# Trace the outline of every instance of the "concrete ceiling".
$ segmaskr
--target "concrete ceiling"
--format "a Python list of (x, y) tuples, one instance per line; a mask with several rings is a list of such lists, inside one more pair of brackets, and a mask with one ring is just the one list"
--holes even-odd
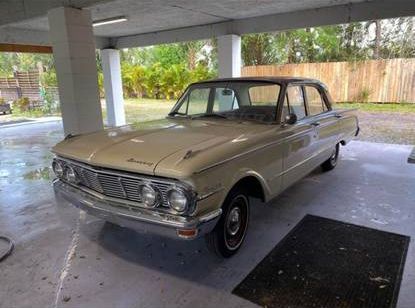
[[(276, 30), (293, 27), (305, 25), (310, 21), (310, 25), (324, 24), (346, 22), (350, 20), (360, 20), (371, 17), (400, 16), (415, 15), (415, 1), (411, 0), (260, 0), (124, 0), (46, 0), (39, 1), (19, 0), (0, 1), (0, 42), (7, 40), (23, 41), (25, 36), (30, 40), (36, 37), (39, 43), (47, 43), (48, 20), (46, 14), (49, 9), (64, 5), (91, 9), (93, 20), (98, 20), (123, 15), (127, 17), (128, 21), (121, 23), (101, 26), (94, 28), (95, 35), (100, 38), (101, 45), (118, 45), (122, 47), (146, 45), (151, 43), (170, 42), (169, 38), (174, 37), (173, 41), (203, 38), (234, 32), (238, 34), (253, 32), (262, 32), (261, 24), (266, 23), (263, 31)], [(262, 16), (268, 17), (268, 21), (262, 20)], [(251, 26), (245, 26), (247, 21)], [(188, 30), (183, 34), (183, 28)]]
[[(365, 0), (248, 0), (244, 1), (238, 0), (195, 0), (191, 1), (183, 0), (117, 0), (113, 1), (96, 1), (90, 7), (91, 1), (85, 3), (92, 13), (93, 21), (122, 15), (128, 18), (128, 22), (101, 26), (93, 29), (96, 36), (117, 37), (193, 26), (198, 25), (209, 24), (251, 17), (296, 11), (338, 5), (355, 2), (361, 2)], [(39, 16), (24, 20), (11, 23), (14, 28), (48, 31), (49, 27), (46, 13), (49, 6), (45, 6), (45, 11), (39, 10)]]

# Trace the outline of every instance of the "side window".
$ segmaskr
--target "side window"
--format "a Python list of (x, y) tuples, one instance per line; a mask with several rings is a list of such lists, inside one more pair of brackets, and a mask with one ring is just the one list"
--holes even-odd
[(276, 106), (277, 103), (280, 90), (280, 86), (275, 84), (270, 85), (253, 86), (249, 88), (249, 95), (251, 103), (251, 105), (256, 106)]
[(307, 86), (305, 87), (306, 93), (308, 106), (310, 115), (316, 115), (321, 113), (327, 111), (327, 108), (321, 95), (317, 88), (316, 88), (312, 86)]
[(301, 86), (289, 86), (287, 89), (283, 110), (283, 116), (287, 115), (288, 113), (292, 113), (296, 114), (298, 121), (306, 116), (305, 108), (305, 105), (303, 93)]
[(198, 88), (191, 90), (191, 91), (187, 96), (186, 100), (185, 101), (181, 106), (179, 110), (179, 112), (184, 114), (191, 115), (206, 113), (207, 111), (208, 104), (209, 100), (210, 88)]
[(239, 106), (237, 98), (235, 94), (234, 90), (227, 88), (215, 88), (215, 93), (213, 107), (213, 112), (217, 112), (234, 110), (239, 108)]

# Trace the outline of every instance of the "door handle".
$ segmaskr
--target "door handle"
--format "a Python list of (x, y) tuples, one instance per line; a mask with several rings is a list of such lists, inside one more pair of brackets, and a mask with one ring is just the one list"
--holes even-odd
[(338, 118), (342, 118), (342, 115), (338, 114), (335, 114), (334, 117)]
[(318, 122), (314, 122), (310, 124), (313, 126), (319, 126), (320, 124), (320, 122), (316, 121)]

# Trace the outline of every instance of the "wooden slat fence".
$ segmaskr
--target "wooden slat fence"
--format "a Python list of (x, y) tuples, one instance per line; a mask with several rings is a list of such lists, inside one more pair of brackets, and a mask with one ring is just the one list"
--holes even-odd
[(380, 102), (385, 103), (389, 102), (398, 103), (415, 103), (415, 58), (407, 59), (373, 60), (354, 62), (336, 62), (314, 63), (289, 64), (281, 65), (249, 66), (242, 68), (242, 76), (292, 76), (314, 78), (320, 80), (326, 84), (334, 100), (338, 102), (350, 102), (354, 101), (367, 102)]
[(30, 71), (26, 72), (14, 72), (14, 77), (0, 77), (0, 96), (7, 100), (15, 100), (22, 97), (27, 97), (32, 102), (37, 102), (41, 101), (40, 92), (39, 75), (39, 71)]

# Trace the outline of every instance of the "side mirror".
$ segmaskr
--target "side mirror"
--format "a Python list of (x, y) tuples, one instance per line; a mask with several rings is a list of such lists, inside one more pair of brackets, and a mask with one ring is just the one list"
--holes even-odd
[(292, 113), (288, 114), (285, 118), (285, 122), (286, 124), (290, 124), (291, 125), (296, 123), (297, 122), (297, 118), (296, 114)]

